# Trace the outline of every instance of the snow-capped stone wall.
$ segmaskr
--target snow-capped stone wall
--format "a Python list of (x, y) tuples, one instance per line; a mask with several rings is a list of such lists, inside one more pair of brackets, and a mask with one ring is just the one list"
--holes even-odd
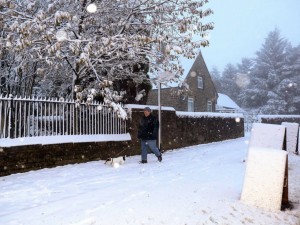
[[(137, 137), (137, 132), (139, 121), (143, 114), (143, 110), (144, 106), (135, 107), (130, 110), (129, 116), (131, 116), (127, 122), (128, 133), (130, 134), (130, 139), (116, 141), (112, 139), (104, 140), (98, 136), (88, 141), (82, 142), (70, 143), (68, 137), (61, 136), (55, 140), (62, 140), (63, 143), (57, 142), (49, 142), (50, 140), (41, 141), (40, 145), (36, 143), (32, 145), (20, 146), (2, 147), (0, 142), (0, 176), (15, 173), (44, 168), (76, 163), (91, 161), (124, 155), (140, 155), (140, 143)], [(181, 113), (178, 116), (173, 108), (164, 108), (162, 112), (162, 141), (161, 150), (166, 150), (179, 148), (194, 145), (237, 138), (244, 136), (244, 125), (242, 117), (237, 118), (236, 115), (220, 114), (222, 115), (194, 115)], [(152, 107), (154, 115), (158, 114), (157, 107)]]
[(283, 122), (299, 123), (300, 125), (300, 115), (258, 115), (258, 121), (262, 123), (275, 124), (281, 124)]

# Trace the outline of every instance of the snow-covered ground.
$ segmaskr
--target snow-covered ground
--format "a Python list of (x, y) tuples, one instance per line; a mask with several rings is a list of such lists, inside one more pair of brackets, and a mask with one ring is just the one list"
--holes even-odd
[(158, 163), (154, 155), (148, 155), (149, 164), (138, 164), (140, 156), (128, 157), (124, 165), (117, 168), (105, 165), (103, 161), (97, 161), (81, 164), (72, 165), (0, 177), (0, 225), (111, 225), (115, 224), (142, 225), (156, 225), (160, 224), (175, 225), (221, 224), (236, 225), (244, 224), (281, 225), (295, 225), (300, 224), (300, 157), (289, 152), (289, 198), (295, 207), (291, 210), (281, 211), (269, 211), (244, 204), (240, 200), (246, 164), (243, 160), (247, 155), (249, 136), (242, 138), (215, 143), (194, 146), (168, 151), (163, 154), (163, 163)]

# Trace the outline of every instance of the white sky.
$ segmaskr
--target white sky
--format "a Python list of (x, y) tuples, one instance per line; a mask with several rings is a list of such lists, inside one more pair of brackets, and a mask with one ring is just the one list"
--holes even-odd
[(269, 32), (274, 30), (276, 26), (280, 30), (282, 38), (285, 38), (291, 42), (294, 47), (300, 44), (299, 38), (300, 36), (300, 10), (300, 0), (209, 0), (211, 1), (206, 5), (214, 11), (214, 15), (210, 16), (207, 20), (215, 23), (215, 27), (210, 36), (210, 46), (206, 48), (202, 48), (202, 52), (208, 68), (210, 71), (214, 65), (222, 72), (225, 66), (229, 63), (235, 64), (240, 62), (243, 57), (250, 58), (255, 56), (255, 52), (259, 50), (264, 42)]

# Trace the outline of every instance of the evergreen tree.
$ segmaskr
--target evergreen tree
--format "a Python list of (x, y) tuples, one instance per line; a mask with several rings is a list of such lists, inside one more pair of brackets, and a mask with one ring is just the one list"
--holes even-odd
[(289, 47), (289, 43), (284, 39), (280, 37), (280, 33), (277, 28), (269, 33), (261, 49), (256, 53), (256, 57), (254, 60), (254, 64), (252, 72), (251, 72), (249, 88), (243, 91), (243, 92), (240, 96), (244, 106), (252, 108), (257, 108), (261, 113), (272, 114), (276, 114), (285, 112), (285, 107), (286, 103), (284, 98), (280, 97), (282, 94), (282, 88), (279, 88), (284, 76), (283, 71), (286, 65), (287, 49)]
[(252, 73), (253, 69), (253, 64), (254, 64), (253, 60), (252, 60), (248, 58), (243, 58), (240, 64), (237, 64), (237, 71), (236, 84), (238, 85), (239, 89), (238, 97), (237, 97), (236, 101), (241, 107), (245, 106), (244, 102), (247, 95), (245, 92), (249, 87), (250, 81), (250, 77)]
[(283, 38), (281, 38), (279, 30), (275, 28), (275, 30), (270, 32), (267, 37), (264, 44), (263, 44), (261, 49), (256, 53), (255, 66), (255, 77), (259, 78), (265, 83), (267, 90), (271, 90), (279, 83), (282, 78), (282, 71), (285, 64), (286, 52), (287, 48), (289, 45), (287, 41)]
[(285, 103), (280, 108), (280, 113), (293, 114), (300, 114), (300, 91), (299, 87), (300, 81), (300, 45), (294, 48), (290, 46), (287, 50), (286, 64), (285, 65), (282, 72), (282, 79), (280, 83), (276, 87), (275, 92), (278, 94), (277, 98)]
[(227, 95), (233, 99), (235, 102), (238, 98), (238, 95), (240, 90), (239, 86), (237, 84), (237, 69), (234, 65), (230, 64), (227, 64), (222, 74), (221, 83), (221, 88), (220, 92)]
[[(251, 110), (265, 114), (300, 114), (300, 90), (299, 86), (300, 82), (300, 45), (296, 47), (292, 47), (290, 43), (286, 39), (282, 38), (278, 29), (273, 29), (268, 35), (260, 50), (256, 52), (256, 57), (253, 59), (243, 58), (241, 62), (236, 67), (230, 64), (227, 65), (221, 78), (213, 81), (218, 85), (220, 84), (219, 92), (226, 94), (238, 103), (242, 108)], [(217, 74), (215, 71), (210, 74)]]
[(210, 72), (211, 77), (215, 87), (217, 91), (217, 92), (221, 92), (222, 88), (221, 90), (221, 75), (217, 67), (214, 66)]

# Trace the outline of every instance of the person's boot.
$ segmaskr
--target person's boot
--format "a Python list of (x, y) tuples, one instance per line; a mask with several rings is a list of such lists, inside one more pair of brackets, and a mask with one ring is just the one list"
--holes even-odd
[(158, 161), (161, 162), (162, 160), (162, 155), (161, 153), (159, 157), (158, 155)]
[(147, 160), (142, 160), (139, 162), (143, 164), (147, 163)]

